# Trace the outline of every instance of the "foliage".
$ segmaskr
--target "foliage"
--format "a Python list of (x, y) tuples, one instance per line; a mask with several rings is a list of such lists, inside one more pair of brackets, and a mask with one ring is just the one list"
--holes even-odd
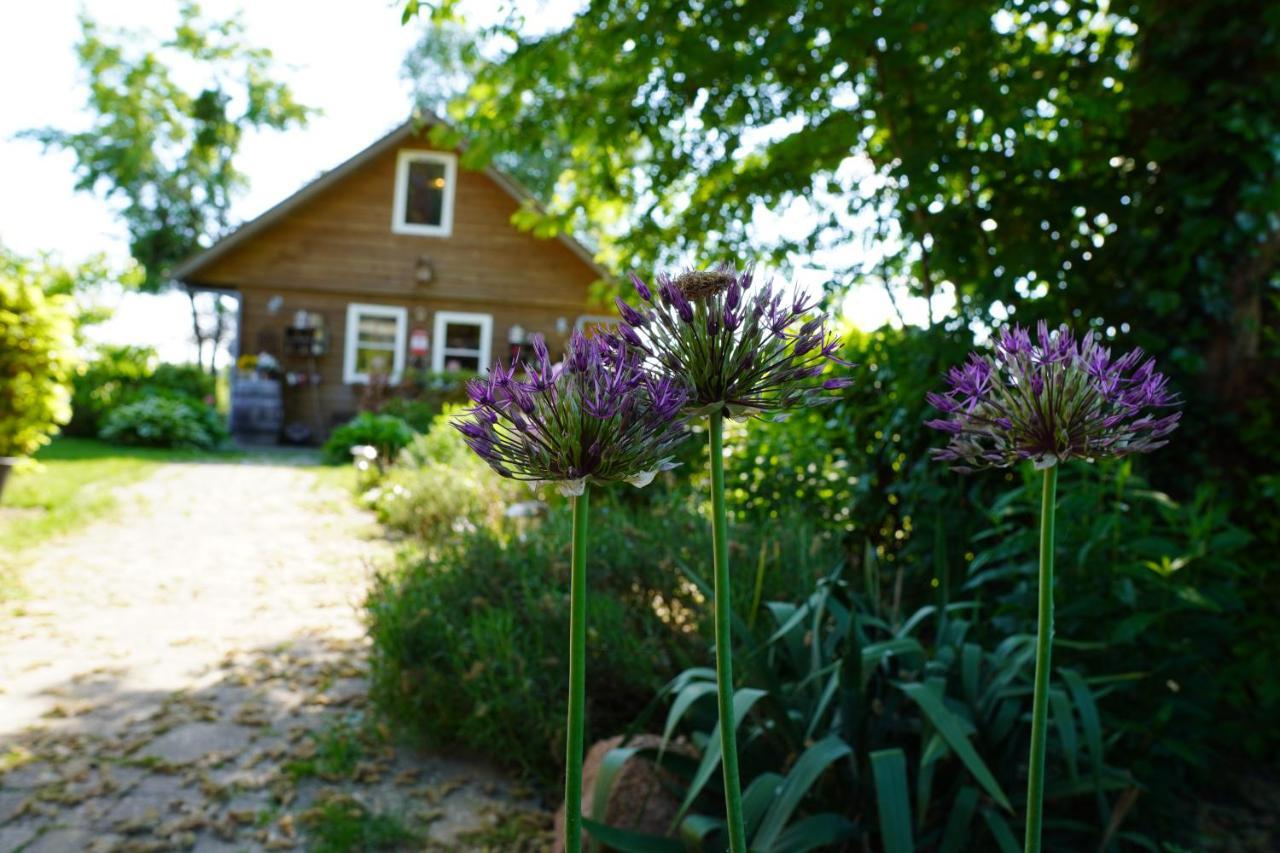
[(36, 286), (48, 297), (66, 297), (65, 305), (73, 320), (77, 343), (84, 345), (86, 329), (108, 319), (112, 312), (100, 299), (101, 292), (108, 283), (115, 283), (126, 289), (137, 287), (139, 276), (136, 267), (116, 270), (111, 267), (103, 254), (94, 255), (75, 265), (69, 265), (60, 261), (51, 253), (43, 253), (35, 257), (22, 257), (0, 243), (0, 278), (22, 279)]
[[(466, 746), (547, 780), (553, 777), (564, 756), (564, 693), (561, 674), (568, 652), (568, 556), (566, 520), (560, 518), (532, 530), (522, 542), (505, 544), (485, 529), (441, 548), (436, 556), (412, 560), (378, 579), (367, 603), (373, 648), (370, 692), (383, 711), (429, 742)], [(620, 522), (605, 515), (593, 532), (595, 554), (589, 608), (588, 680), (593, 685), (587, 717), (600, 737), (624, 725), (669, 672), (687, 660), (688, 645), (678, 627), (669, 626), (655, 611), (650, 594), (668, 594), (662, 571), (630, 547)]]
[(419, 840), (417, 834), (410, 830), (401, 819), (393, 815), (374, 812), (365, 804), (350, 796), (332, 794), (321, 798), (317, 804), (302, 814), (301, 823), (307, 830), (310, 842), (309, 848), (317, 853), (344, 853), (355, 850), (366, 851), (399, 850)]
[[(1055, 661), (1091, 673), (1122, 659), (1130, 675), (1121, 700), (1104, 708), (1105, 727), (1117, 745), (1116, 754), (1147, 793), (1138, 815), (1145, 821), (1171, 829), (1179, 823), (1177, 796), (1197, 767), (1223, 751), (1248, 746), (1261, 750), (1280, 736), (1272, 720), (1280, 719), (1280, 702), (1267, 658), (1240, 654), (1239, 622), (1246, 617), (1249, 598), (1265, 579), (1251, 577), (1244, 561), (1252, 534), (1230, 522), (1229, 509), (1213, 486), (1206, 484), (1185, 504), (1151, 488), (1127, 462), (1063, 467), (1059, 492)], [(1030, 476), (991, 503), (989, 528), (975, 538), (976, 553), (967, 566), (966, 594), (981, 596), (988, 612), (987, 634), (997, 637), (1033, 629), (1037, 541), (1033, 525), (1038, 483)]]
[[(161, 42), (146, 33), (104, 30), (82, 11), (76, 57), (88, 83), (86, 111), (93, 117), (91, 127), (75, 131), (46, 127), (23, 132), (49, 149), (69, 150), (75, 158), (76, 189), (120, 202), (119, 212), (128, 230), (131, 255), (141, 269), (141, 288), (152, 293), (169, 287), (174, 266), (229, 230), (230, 203), (248, 182), (234, 164), (246, 132), (303, 126), (313, 111), (297, 102), (289, 86), (271, 79), (274, 69), (271, 51), (246, 44), (243, 23), (237, 15), (223, 21), (204, 17), (198, 4), (183, 1), (173, 36)], [(216, 295), (212, 298), (211, 321), (200, 318), (195, 291), (191, 291), (193, 332), (199, 345), (212, 338), (214, 352), (232, 323), (225, 300)]]
[(0, 457), (27, 456), (49, 441), (49, 437), (70, 417), (70, 378), (76, 362), (73, 316), (67, 295), (47, 296), (40, 287), (22, 277), (0, 275)]
[[(874, 608), (874, 572), (865, 573), (865, 593), (854, 594), (836, 570), (804, 602), (769, 602), (758, 631), (741, 624), (743, 679), (734, 699), (740, 733), (746, 819), (753, 851), (834, 849), (857, 838), (881, 838), (873, 847), (895, 851), (916, 849), (893, 839), (906, 833), (927, 849), (1007, 849), (1002, 840), (1017, 823), (1012, 807), (1025, 758), (1027, 733), (1020, 721), (1028, 710), (1033, 637), (1013, 634), (988, 651), (970, 638), (972, 605), (955, 605), (942, 612), (930, 605), (895, 623)], [(1097, 701), (1108, 692), (1107, 679), (1085, 680), (1061, 668), (1055, 698), (1055, 736), (1050, 752), (1058, 785), (1050, 790), (1056, 814), (1103, 812), (1092, 820), (1064, 820), (1053, 830), (1062, 849), (1106, 845), (1109, 792), (1128, 783), (1128, 776), (1110, 765), (1097, 717)], [(696, 668), (681, 674), (662, 691), (671, 704), (663, 729), (665, 740), (683, 732), (701, 751), (696, 761), (669, 752), (658, 759), (683, 779), (680, 835), (710, 848), (722, 828), (719, 796), (714, 791), (719, 760), (712, 671)], [(619, 842), (618, 849), (643, 849)]]
[(391, 397), (379, 406), (377, 413), (398, 418), (410, 426), (415, 432), (424, 433), (429, 430), (434, 419), (440, 412), (440, 406), (422, 400), (402, 397)]
[(327, 464), (336, 465), (349, 463), (353, 460), (350, 452), (353, 447), (367, 445), (376, 448), (380, 461), (393, 460), (401, 450), (413, 440), (415, 432), (406, 422), (395, 416), (362, 412), (353, 419), (332, 432), (322, 448), (322, 459)]
[(125, 345), (100, 345), (94, 351), (93, 357), (81, 366), (73, 378), (72, 417), (66, 428), (68, 435), (97, 436), (110, 411), (148, 396), (160, 396), (179, 399), (192, 404), (206, 405), (215, 395), (215, 380), (195, 364), (158, 363), (156, 352), (152, 347)]
[(430, 422), (426, 433), (416, 436), (401, 452), (397, 463), (362, 497), (376, 512), (380, 521), (392, 529), (411, 535), (426, 548), (434, 549), (449, 541), (482, 528), (497, 530), (502, 526), (506, 506), (516, 500), (521, 492), (517, 485), (494, 476), (487, 466), (467, 448), (460, 433), (448, 425), (457, 410), (451, 410)]
[(212, 407), (177, 396), (147, 395), (114, 409), (106, 416), (99, 434), (104, 440), (127, 445), (214, 450), (227, 440), (228, 434), (222, 418)]

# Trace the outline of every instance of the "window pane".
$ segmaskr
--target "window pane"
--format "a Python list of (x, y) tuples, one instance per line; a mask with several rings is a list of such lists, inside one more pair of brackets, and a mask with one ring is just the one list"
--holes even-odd
[(435, 226), (441, 226), (445, 185), (445, 165), (439, 162), (429, 161), (411, 161), (408, 166), (408, 188), (406, 202), (405, 223)]
[(479, 360), (479, 356), (469, 356), (447, 355), (445, 361), (445, 370), (450, 371), (460, 371), (479, 372), (480, 368)]
[(393, 365), (393, 354), (384, 349), (357, 347), (355, 363), (356, 372), (362, 374), (389, 373)]
[(397, 320), (393, 317), (359, 314), (358, 319), (358, 339), (361, 344), (381, 345), (385, 347), (394, 349), (396, 338)]
[(447, 323), (446, 328), (444, 346), (449, 349), (481, 350), (481, 327), (475, 324)]

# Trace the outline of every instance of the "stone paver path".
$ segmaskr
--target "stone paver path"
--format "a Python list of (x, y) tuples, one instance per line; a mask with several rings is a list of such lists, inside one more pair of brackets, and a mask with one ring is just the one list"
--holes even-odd
[(123, 493), (120, 513), (30, 553), (23, 571), (30, 597), (0, 608), (0, 851), (309, 849), (329, 840), (331, 849), (367, 849), (375, 838), (394, 839), (397, 825), (417, 832), (408, 849), (485, 849), (477, 831), (514, 813), (535, 829), (541, 822), (526, 793), (479, 763), (430, 757), (397, 747), (365, 711), (367, 649), (358, 608), (373, 567), (391, 555), (370, 519), (308, 469), (269, 460), (229, 464), (173, 464)]

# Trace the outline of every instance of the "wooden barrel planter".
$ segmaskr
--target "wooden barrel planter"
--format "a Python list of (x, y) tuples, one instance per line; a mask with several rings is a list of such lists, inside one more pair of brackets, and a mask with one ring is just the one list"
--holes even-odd
[(278, 441), (284, 419), (284, 415), (280, 383), (276, 380), (240, 378), (234, 382), (231, 389), (230, 422), (232, 435), (239, 441), (245, 443), (274, 443)]

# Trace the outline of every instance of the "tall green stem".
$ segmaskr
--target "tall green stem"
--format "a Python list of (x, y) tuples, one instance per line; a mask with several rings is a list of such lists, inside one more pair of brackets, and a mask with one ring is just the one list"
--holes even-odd
[(1044, 470), (1041, 518), (1037, 640), (1028, 785), (1027, 791), (1025, 853), (1040, 853), (1041, 837), (1047, 728), (1048, 691), (1053, 633), (1053, 582), (1056, 488), (1058, 466), (1056, 464)]
[(724, 487), (723, 452), (723, 414), (718, 412), (710, 416), (709, 443), (712, 495), (712, 519), (714, 574), (714, 620), (715, 624), (717, 691), (724, 782), (730, 849), (734, 853), (747, 853), (738, 764), (733, 694), (730, 580), (728, 568), (728, 542)]
[(584, 739), (586, 625), (586, 547), (589, 492), (585, 486), (583, 494), (572, 499), (573, 524), (572, 537), (569, 669), (569, 683), (565, 799), (566, 820), (565, 825), (566, 853), (580, 853), (582, 846), (582, 817), (581, 812)]

